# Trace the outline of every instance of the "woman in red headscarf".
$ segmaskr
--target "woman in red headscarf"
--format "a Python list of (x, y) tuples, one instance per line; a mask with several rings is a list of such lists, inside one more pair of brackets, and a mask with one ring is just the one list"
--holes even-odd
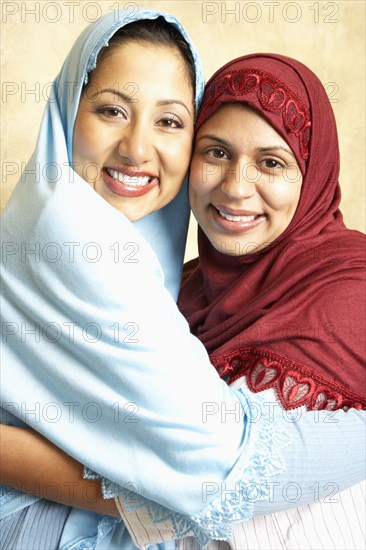
[[(136, 544), (141, 547), (173, 537), (184, 537), (192, 531), (205, 543), (205, 535), (229, 542), (208, 542), (209, 550), (268, 548), (306, 549), (362, 548), (362, 491), (360, 484), (364, 447), (361, 437), (366, 405), (364, 390), (365, 310), (365, 243), (363, 235), (345, 228), (339, 208), (339, 155), (335, 120), (323, 87), (313, 73), (297, 61), (273, 54), (243, 56), (220, 69), (209, 81), (197, 123), (197, 131), (190, 178), (190, 203), (199, 223), (199, 258), (187, 264), (180, 299), (180, 309), (189, 321), (193, 333), (203, 342), (217, 371), (231, 386), (233, 395), (242, 392), (249, 400), (243, 419), (239, 411), (228, 408), (229, 402), (202, 402), (203, 423), (218, 412), (225, 424), (225, 445), (228, 449), (235, 426), (228, 421), (238, 415), (237, 425), (246, 425), (239, 457), (233, 469), (240, 470), (241, 477), (228, 476), (220, 486), (212, 482), (211, 468), (220, 459), (214, 446), (201, 461), (202, 434), (195, 452), (177, 453), (175, 448), (159, 449), (170, 454), (168, 461), (176, 473), (192, 457), (206, 472), (201, 504), (214, 503), (193, 516), (168, 511), (166, 501), (177, 502), (176, 511), (187, 498), (160, 483), (158, 476), (154, 499), (165, 507), (123, 490), (121, 496), (104, 483), (106, 498), (113, 496)], [(139, 389), (141, 393), (161, 390), (161, 403), (167, 392), (181, 391), (155, 372), (153, 382)], [(192, 393), (199, 384), (201, 395), (217, 381), (198, 382), (201, 364), (197, 361)], [(197, 542), (188, 536), (177, 543), (180, 550), (198, 549)], [(187, 493), (198, 493), (191, 465), (187, 477)], [(292, 436), (287, 448), (276, 440), (287, 432)], [(192, 396), (186, 396), (187, 412), (192, 407)], [(188, 427), (184, 432), (185, 442), (192, 436)], [(169, 437), (180, 428), (174, 425)], [(175, 342), (179, 353), (179, 333)]]
[[(186, 265), (185, 281), (180, 296), (180, 308), (189, 321), (192, 331), (203, 342), (220, 374), (230, 383), (244, 375), (250, 389), (255, 393), (273, 387), (285, 410), (305, 405), (309, 409), (361, 408), (365, 406), (364, 383), (365, 323), (365, 238), (361, 233), (345, 228), (340, 210), (339, 155), (336, 126), (330, 103), (319, 80), (307, 67), (292, 59), (272, 54), (253, 55), (232, 61), (219, 70), (208, 83), (197, 123), (196, 144), (191, 167), (190, 190), (191, 206), (199, 224), (199, 258)], [(270, 135), (257, 133), (262, 126)]]

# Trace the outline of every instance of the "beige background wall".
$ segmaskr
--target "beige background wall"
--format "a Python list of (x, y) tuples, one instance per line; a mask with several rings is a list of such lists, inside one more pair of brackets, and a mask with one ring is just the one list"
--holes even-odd
[[(365, 231), (365, 1), (361, 0), (313, 1), (301, 0), (294, 1), (251, 1), (209, 2), (188, 0), (127, 2), (108, 0), (98, 1), (1, 1), (2, 88), (1, 149), (2, 170), (1, 185), (2, 208), (6, 202), (20, 174), (21, 163), (27, 161), (34, 147), (41, 117), (49, 88), (73, 42), (84, 27), (103, 13), (126, 6), (132, 11), (144, 6), (171, 12), (177, 16), (189, 32), (200, 52), (207, 80), (217, 68), (234, 57), (253, 52), (276, 52), (296, 58), (306, 64), (320, 77), (332, 101), (338, 125), (341, 151), (341, 183), (343, 194), (342, 210), (348, 227)], [(187, 257), (195, 256), (195, 228), (191, 227)]]

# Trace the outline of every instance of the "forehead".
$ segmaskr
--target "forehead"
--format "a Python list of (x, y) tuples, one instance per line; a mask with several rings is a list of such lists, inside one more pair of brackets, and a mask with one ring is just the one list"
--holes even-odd
[(243, 103), (224, 103), (202, 125), (198, 131), (197, 138), (207, 133), (224, 134), (226, 138), (231, 136), (233, 139), (244, 138), (250, 138), (255, 140), (268, 139), (275, 139), (277, 143), (282, 145), (287, 143), (275, 129), (264, 117), (261, 113), (247, 104)]
[(102, 90), (109, 89), (117, 90), (130, 97), (137, 107), (138, 102), (149, 97), (159, 100), (173, 98), (184, 102), (193, 112), (194, 98), (193, 90), (186, 73), (185, 63), (178, 49), (174, 47), (134, 41), (127, 41), (120, 44), (115, 44), (104, 51), (96, 68), (91, 75), (89, 86), (90, 91), (88, 95), (95, 94)]
[[(109, 78), (113, 72), (115, 79), (123, 78), (123, 74), (129, 74), (134, 73), (138, 76), (142, 77), (144, 73), (148, 77), (156, 76), (156, 71), (162, 72), (167, 76), (176, 76), (177, 79), (181, 77), (181, 71), (185, 71), (185, 63), (178, 49), (172, 46), (140, 42), (130, 40), (119, 44), (113, 44), (104, 50), (98, 63), (96, 68), (90, 76), (94, 79)], [(157, 78), (151, 78), (152, 85)]]

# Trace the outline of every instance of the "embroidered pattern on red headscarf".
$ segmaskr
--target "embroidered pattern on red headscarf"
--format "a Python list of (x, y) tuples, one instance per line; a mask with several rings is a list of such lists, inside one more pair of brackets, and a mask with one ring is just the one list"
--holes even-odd
[(260, 103), (264, 110), (278, 112), (282, 113), (283, 123), (288, 132), (295, 134), (299, 139), (302, 159), (307, 159), (309, 155), (308, 147), (310, 138), (310, 130), (311, 124), (309, 111), (305, 104), (298, 98), (294, 92), (278, 79), (261, 71), (253, 70), (240, 70), (234, 71), (213, 82), (206, 90), (204, 108), (201, 112), (197, 122), (197, 129), (200, 125), (201, 117), (206, 119), (208, 110), (216, 111), (215, 104), (224, 94), (228, 97), (232, 96), (233, 99), (238, 97), (242, 101), (249, 94), (255, 92)]
[(229, 383), (244, 375), (252, 392), (274, 388), (284, 408), (291, 409), (305, 405), (309, 409), (366, 408), (365, 387), (366, 314), (365, 301), (365, 236), (344, 226), (340, 210), (339, 159), (337, 132), (333, 113), (324, 89), (317, 77), (301, 63), (286, 57), (272, 54), (252, 54), (232, 61), (219, 70), (208, 82), (197, 124), (197, 129), (224, 103), (243, 102), (260, 112), (288, 143), (295, 155), (303, 175), (301, 196), (294, 216), (288, 227), (277, 239), (255, 254), (231, 256), (218, 252), (199, 228), (199, 245), (200, 259), (187, 264), (179, 304), (194, 333), (201, 339), (219, 373)]

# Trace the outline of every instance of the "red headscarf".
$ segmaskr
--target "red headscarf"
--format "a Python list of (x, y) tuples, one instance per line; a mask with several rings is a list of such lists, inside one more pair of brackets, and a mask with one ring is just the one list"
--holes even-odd
[(262, 114), (290, 146), (295, 155), (303, 176), (301, 195), (295, 215), (286, 230), (271, 244), (255, 254), (240, 256), (224, 255), (215, 249), (199, 229), (199, 259), (187, 264), (179, 304), (191, 327), (204, 344), (221, 376), (230, 383), (244, 374), (250, 389), (255, 393), (274, 386), (282, 405), (288, 410), (305, 404), (308, 409), (366, 408), (364, 359), (366, 350), (365, 287), (365, 239), (363, 234), (345, 228), (338, 206), (340, 201), (338, 140), (334, 116), (324, 88), (316, 76), (305, 65), (286, 57), (270, 54), (253, 54), (236, 59), (217, 71), (207, 84), (202, 107), (197, 122), (199, 128), (223, 103), (240, 102), (248, 104)]

